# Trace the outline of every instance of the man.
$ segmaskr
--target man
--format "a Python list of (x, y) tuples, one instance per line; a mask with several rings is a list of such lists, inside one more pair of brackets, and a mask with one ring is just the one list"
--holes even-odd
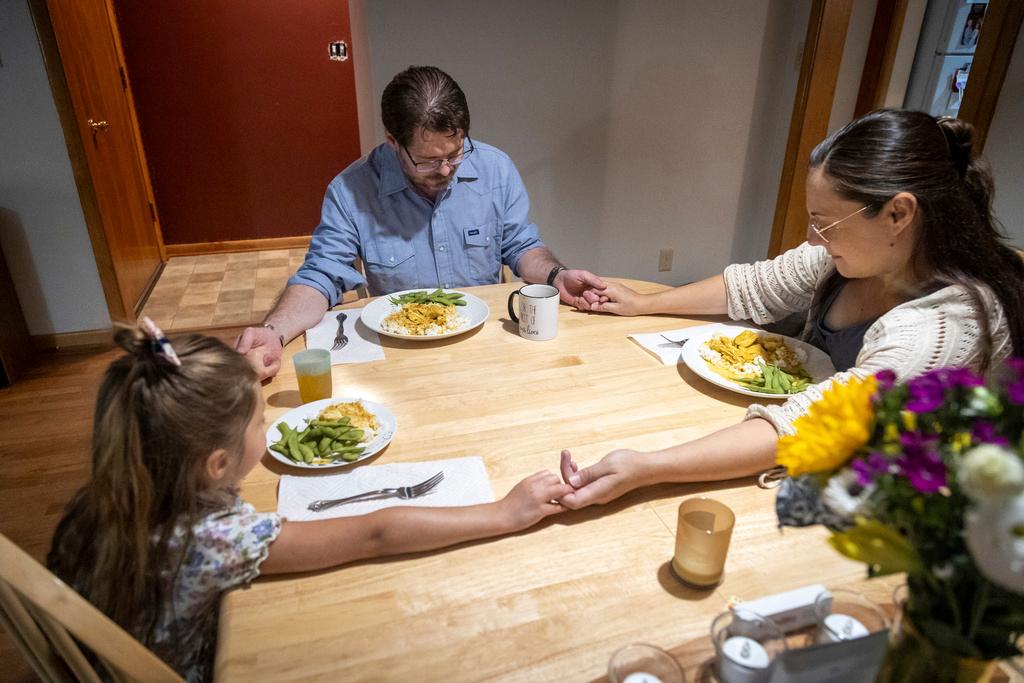
[[(526, 282), (551, 284), (559, 289), (562, 301), (587, 311), (605, 284), (589, 271), (566, 269), (540, 241), (537, 228), (528, 218), (529, 202), (522, 180), (510, 159), (502, 151), (469, 137), (470, 118), (465, 96), (454, 79), (435, 67), (411, 67), (395, 76), (383, 92), (381, 110), (387, 139), (366, 157), (353, 163), (330, 183), (323, 203), (321, 223), (315, 230), (306, 259), (260, 327), (248, 327), (237, 341), (237, 351), (246, 354), (262, 379), (278, 372), (283, 344), (319, 322), (327, 310), (337, 304), (344, 292), (366, 285), (374, 295), (415, 288), (448, 288), (497, 283), (504, 263)], [(366, 277), (354, 267), (355, 259), (362, 258)]]

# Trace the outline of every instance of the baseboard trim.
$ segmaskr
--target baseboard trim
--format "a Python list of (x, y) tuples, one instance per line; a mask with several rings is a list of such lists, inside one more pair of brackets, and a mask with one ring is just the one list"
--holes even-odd
[(302, 248), (308, 248), (312, 236), (295, 236), (293, 237), (285, 237), (243, 240), (207, 242), (203, 243), (166, 244), (167, 257), (244, 252), (266, 250)]
[(36, 349), (44, 351), (91, 348), (110, 348), (114, 347), (112, 328), (107, 329), (89, 330), (74, 332), (32, 335), (31, 340)]
[[(114, 349), (113, 328), (64, 333), (32, 335), (31, 342), (37, 351), (72, 351), (92, 349)], [(224, 323), (165, 330), (166, 334), (171, 337), (187, 334), (197, 333), (217, 337), (228, 343), (242, 332), (246, 327), (259, 325), (258, 320), (247, 323)]]

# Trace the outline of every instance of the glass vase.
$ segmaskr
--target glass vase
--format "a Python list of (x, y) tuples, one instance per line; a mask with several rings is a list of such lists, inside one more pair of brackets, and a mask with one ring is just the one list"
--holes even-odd
[(913, 624), (905, 613), (901, 612), (897, 615), (890, 638), (889, 649), (876, 683), (988, 683), (995, 671), (998, 661), (962, 657), (937, 647), (915, 629)]

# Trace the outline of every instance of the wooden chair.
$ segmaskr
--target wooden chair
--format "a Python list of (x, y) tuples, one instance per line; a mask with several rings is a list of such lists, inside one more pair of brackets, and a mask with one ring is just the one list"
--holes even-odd
[[(367, 288), (365, 286), (346, 292), (345, 292), (340, 303), (349, 303), (356, 300), (368, 298), (369, 296)], [(356, 258), (353, 264), (353, 267), (365, 276), (365, 271), (361, 259)]]
[(164, 662), (7, 538), (0, 533), (0, 622), (11, 635), (19, 649), (41, 679), (45, 681), (81, 681), (89, 683), (100, 683), (103, 677), (86, 658), (75, 639), (90, 648), (105, 668), (109, 678), (118, 681), (161, 681), (183, 683), (183, 679)]
[(519, 281), (519, 278), (516, 277), (510, 267), (506, 265), (503, 265), (501, 271), (500, 283), (506, 283)]

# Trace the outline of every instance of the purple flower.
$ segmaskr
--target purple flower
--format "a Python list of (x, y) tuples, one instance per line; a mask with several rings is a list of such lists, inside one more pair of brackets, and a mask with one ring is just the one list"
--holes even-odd
[(1012, 358), (1005, 362), (1007, 367), (1012, 373), (1007, 383), (1007, 387), (1008, 395), (1011, 401), (1016, 404), (1024, 404), (1024, 358)]
[(943, 404), (946, 391), (958, 387), (971, 388), (985, 385), (983, 379), (966, 368), (940, 368), (923, 374), (907, 383), (909, 398), (905, 407), (909, 410), (916, 413), (925, 413), (934, 411)]
[(875, 375), (876, 381), (879, 392), (885, 392), (890, 390), (895, 384), (896, 376), (894, 371), (887, 369), (879, 371)]
[(919, 432), (908, 432), (900, 435), (900, 441), (903, 448), (901, 454), (897, 460), (898, 465), (913, 487), (921, 493), (928, 494), (934, 493), (946, 485), (947, 470), (940, 454), (932, 448), (938, 442), (938, 437), (934, 435), (926, 435)]
[(887, 457), (881, 453), (877, 452), (872, 452), (865, 458), (859, 459), (853, 462), (851, 466), (856, 473), (858, 478), (858, 482), (862, 487), (866, 487), (874, 481), (876, 477), (888, 471), (889, 465), (889, 461)]
[(1009, 446), (1009, 440), (996, 432), (993, 423), (978, 420), (972, 427), (972, 440), (976, 443), (987, 443), (1005, 446)]

